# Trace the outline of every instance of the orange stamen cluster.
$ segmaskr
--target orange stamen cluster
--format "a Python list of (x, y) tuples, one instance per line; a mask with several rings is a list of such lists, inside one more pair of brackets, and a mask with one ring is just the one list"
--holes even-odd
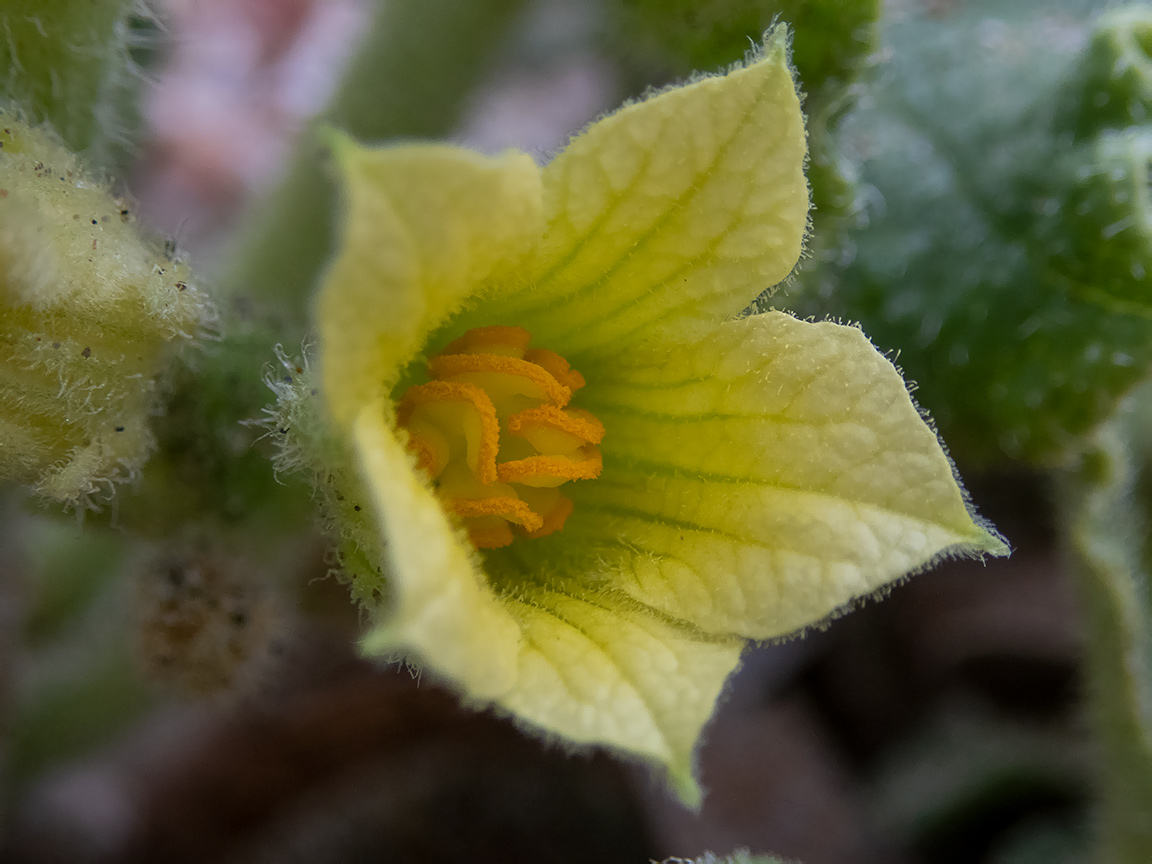
[(601, 468), (600, 444), (605, 427), (590, 412), (567, 407), (574, 391), (584, 386), (586, 381), (557, 353), (529, 346), (531, 335), (520, 327), (489, 326), (470, 330), (428, 361), (430, 383), (410, 387), (399, 400), (397, 424), (407, 430), (409, 448), (432, 479), (446, 508), (461, 518), (477, 548), (498, 548), (512, 543), (514, 530), (525, 537), (542, 537), (561, 529), (572, 511), (573, 503), (556, 489), (569, 480), (598, 478)]

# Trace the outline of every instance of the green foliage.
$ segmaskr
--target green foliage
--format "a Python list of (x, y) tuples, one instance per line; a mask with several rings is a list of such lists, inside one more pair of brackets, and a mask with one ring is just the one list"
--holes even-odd
[[(129, 18), (141, 7), (137, 0), (0, 0), (0, 23), (5, 37), (0, 40), (0, 67), (8, 71), (0, 82), (0, 93), (24, 109), (33, 123), (47, 121), (74, 151), (98, 150), (106, 140), (119, 135), (121, 122), (117, 114), (117, 95), (131, 83), (127, 39)], [(105, 154), (97, 152), (98, 160)]]
[[(959, 7), (944, 20), (913, 15), (891, 22), (885, 30), (892, 60), (877, 73), (865, 98), (837, 130), (843, 147), (862, 163), (864, 223), (844, 257), (852, 259), (830, 293), (809, 309), (857, 319), (879, 348), (894, 352), (952, 449), (961, 458), (993, 460), (1006, 456), (1049, 463), (1067, 459), (1085, 433), (1112, 413), (1117, 399), (1145, 375), (1152, 361), (1152, 331), (1146, 274), (1152, 273), (1152, 215), (1148, 187), (1151, 126), (1115, 126), (1137, 116), (1147, 125), (1152, 112), (1145, 83), (1148, 7), (1103, 17), (1087, 49), (1082, 51), (1087, 4), (1023, 4)], [(1128, 63), (1108, 61), (1119, 49)], [(1100, 105), (1124, 108), (1101, 113)]]

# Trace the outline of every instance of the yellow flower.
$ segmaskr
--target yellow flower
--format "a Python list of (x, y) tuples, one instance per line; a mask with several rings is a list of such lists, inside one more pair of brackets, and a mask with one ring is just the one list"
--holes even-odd
[(777, 638), (823, 620), (944, 554), (1003, 553), (1004, 543), (974, 520), (948, 461), (894, 368), (852, 327), (801, 322), (780, 311), (740, 317), (755, 297), (788, 275), (800, 256), (808, 210), (804, 128), (782, 28), (770, 34), (759, 58), (720, 77), (704, 78), (629, 106), (593, 125), (542, 171), (522, 153), (490, 158), (448, 146), (422, 145), (367, 149), (339, 136), (333, 145), (347, 200), (340, 248), (318, 296), (320, 374), (333, 425), (355, 456), (365, 518), (378, 539), (363, 550), (388, 577), (388, 591), (361, 646), (368, 655), (402, 655), (461, 689), (472, 702), (497, 705), (528, 725), (571, 742), (608, 745), (665, 765), (685, 802), (700, 800), (691, 765), (694, 745), (747, 641)]

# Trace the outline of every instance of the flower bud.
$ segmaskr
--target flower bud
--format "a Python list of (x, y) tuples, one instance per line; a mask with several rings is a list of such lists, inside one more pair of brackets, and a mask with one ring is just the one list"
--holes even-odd
[(212, 319), (212, 310), (204, 294), (192, 284), (188, 267), (139, 235), (129, 205), (111, 194), (106, 184), (87, 175), (73, 156), (40, 130), (29, 128), (7, 112), (0, 112), (0, 479), (22, 483), (44, 498), (78, 507), (91, 506), (98, 493), (136, 474), (153, 445), (147, 419), (159, 406), (156, 378), (176, 349), (203, 334)]

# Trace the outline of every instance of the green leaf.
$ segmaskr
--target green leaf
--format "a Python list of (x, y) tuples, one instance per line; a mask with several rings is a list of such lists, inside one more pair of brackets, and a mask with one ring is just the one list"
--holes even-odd
[[(1085, 93), (1080, 64), (1099, 65), (1092, 52), (1080, 52), (1088, 38), (1085, 3), (1058, 7), (1030, 4), (962, 6), (945, 20), (912, 16), (892, 22), (886, 30), (892, 61), (878, 73), (867, 96), (839, 129), (844, 147), (863, 163), (864, 224), (845, 253), (851, 260), (820, 309), (858, 321), (882, 350), (893, 351), (954, 452), (966, 458), (993, 460), (1007, 456), (1041, 462), (1065, 460), (1083, 435), (1111, 413), (1118, 398), (1145, 375), (1152, 361), (1148, 272), (1152, 274), (1152, 217), (1148, 189), (1148, 126), (1106, 131), (1070, 148), (1069, 99)], [(1129, 98), (1133, 91), (1122, 78), (1117, 85)], [(1115, 22), (1100, 25), (1114, 39)]]

